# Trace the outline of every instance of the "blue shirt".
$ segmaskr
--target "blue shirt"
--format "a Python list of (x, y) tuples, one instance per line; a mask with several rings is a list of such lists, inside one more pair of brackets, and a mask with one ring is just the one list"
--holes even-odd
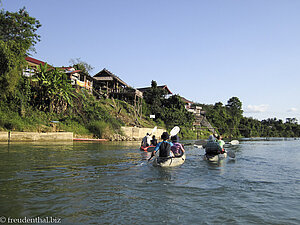
[(161, 144), (161, 143), (165, 142), (169, 143), (172, 148), (173, 144), (174, 143), (167, 141), (161, 141), (163, 142), (159, 142), (156, 146), (154, 150), (155, 153), (159, 148)]

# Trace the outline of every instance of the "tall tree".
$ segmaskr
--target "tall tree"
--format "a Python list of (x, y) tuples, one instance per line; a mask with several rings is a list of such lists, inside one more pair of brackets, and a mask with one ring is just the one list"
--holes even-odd
[(11, 40), (6, 42), (2, 40), (0, 40), (0, 96), (1, 100), (6, 99), (10, 96), (11, 96), (16, 92), (16, 88), (18, 84), (21, 77), (22, 65), (23, 65), (25, 61), (24, 57), (26, 50), (21, 47), (20, 43)]
[(238, 97), (233, 97), (229, 99), (226, 106), (228, 112), (230, 116), (229, 120), (228, 118), (228, 123), (231, 129), (232, 129), (232, 133), (234, 136), (238, 136), (239, 134), (239, 125), (240, 121), (243, 116), (242, 103), (239, 99)]
[(20, 44), (22, 48), (26, 50), (30, 49), (33, 50), (34, 45), (40, 41), (40, 36), (36, 32), (39, 27), (41, 27), (39, 20), (29, 16), (29, 13), (23, 8), (16, 13), (2, 10), (0, 12), (0, 39), (6, 42), (12, 40)]
[(39, 21), (34, 18), (29, 16), (28, 12), (24, 8), (15, 13), (2, 10), (0, 12), (0, 95), (0, 99), (7, 99), (8, 96), (13, 96), (18, 90), (16, 87), (18, 86), (22, 73), (22, 67), (25, 63), (25, 57), (28, 52), (33, 49), (34, 45), (40, 40), (40, 36), (35, 33), (40, 26)]
[(165, 100), (166, 91), (162, 89), (157, 87), (157, 82), (153, 80), (152, 79), (151, 86), (151, 87), (149, 91), (145, 92), (145, 100), (148, 105), (149, 103), (151, 110), (150, 108), (151, 114), (152, 114), (156, 115), (156, 119), (160, 118), (163, 109), (163, 105), (162, 105), (164, 98)]

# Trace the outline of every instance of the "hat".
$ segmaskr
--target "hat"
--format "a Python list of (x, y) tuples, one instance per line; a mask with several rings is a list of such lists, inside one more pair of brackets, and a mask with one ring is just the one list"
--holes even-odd
[(210, 135), (208, 139), (208, 141), (212, 141), (216, 139), (215, 138), (214, 135)]
[(169, 136), (168, 132), (163, 132), (161, 136), (161, 137), (163, 140), (167, 140), (169, 137)]
[(179, 141), (179, 137), (176, 135), (172, 136), (171, 137), (172, 142), (178, 142)]

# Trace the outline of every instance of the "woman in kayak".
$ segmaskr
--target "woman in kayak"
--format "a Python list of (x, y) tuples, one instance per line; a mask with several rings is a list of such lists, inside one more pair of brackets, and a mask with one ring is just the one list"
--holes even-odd
[(221, 146), (222, 150), (221, 154), (225, 153), (225, 151), (224, 147), (225, 143), (222, 139), (222, 136), (220, 135), (217, 136), (217, 141), (220, 146)]
[(179, 139), (177, 135), (173, 136), (171, 138), (173, 145), (171, 148), (171, 150), (173, 153), (175, 157), (179, 157), (183, 155), (185, 151), (183, 145), (179, 143)]
[(155, 154), (159, 149), (159, 157), (173, 157), (173, 152), (172, 154), (171, 147), (173, 146), (172, 142), (168, 142), (169, 136), (168, 132), (163, 132), (163, 135), (162, 133), (161, 137), (163, 141), (158, 143), (152, 153), (151, 159)]

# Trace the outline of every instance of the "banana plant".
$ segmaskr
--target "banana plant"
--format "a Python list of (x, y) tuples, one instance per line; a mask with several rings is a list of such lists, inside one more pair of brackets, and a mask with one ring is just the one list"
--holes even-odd
[(35, 104), (41, 109), (51, 112), (55, 112), (59, 113), (66, 110), (68, 106), (72, 105), (72, 97), (74, 97), (74, 89), (72, 88), (71, 81), (68, 79), (66, 74), (62, 71), (56, 68), (49, 68), (47, 64), (39, 66), (38, 72), (33, 76), (32, 81), (35, 85), (35, 96), (34, 94)]

